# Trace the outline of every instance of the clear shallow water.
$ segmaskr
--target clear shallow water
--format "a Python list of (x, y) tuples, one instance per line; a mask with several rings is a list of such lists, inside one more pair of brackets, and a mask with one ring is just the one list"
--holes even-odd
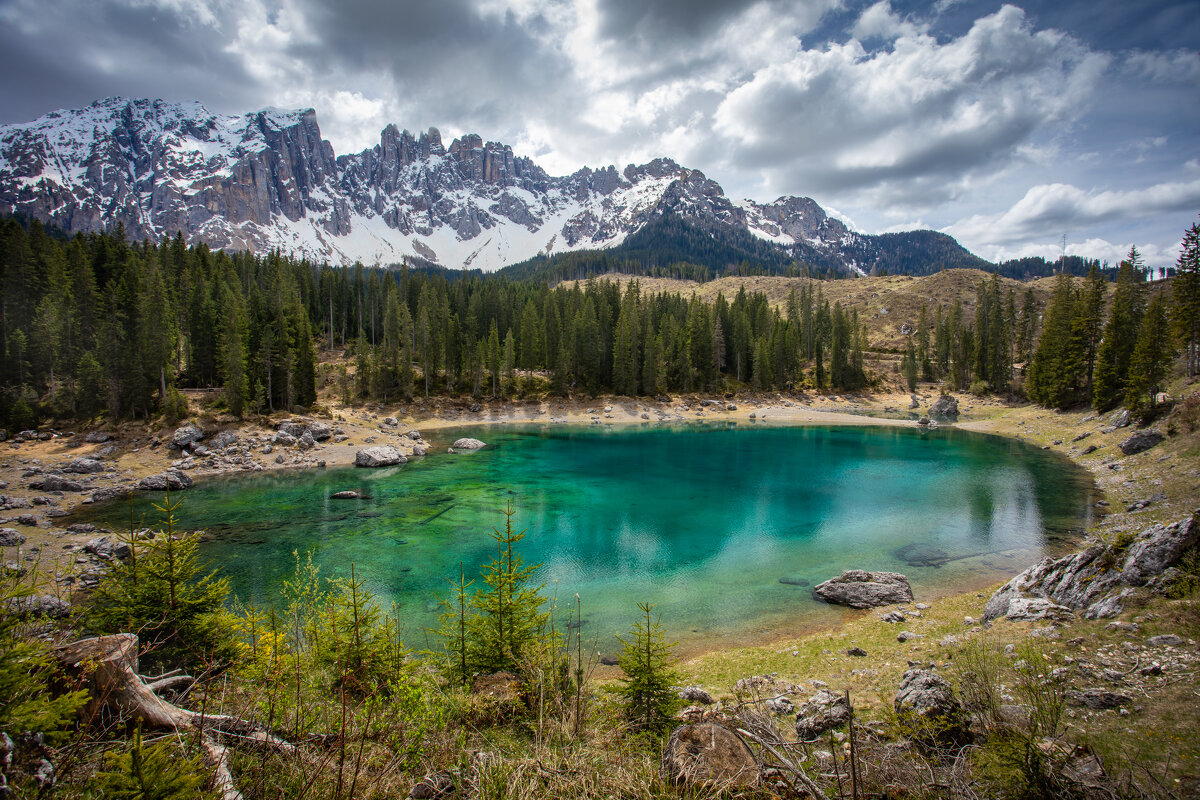
[[(737, 427), (685, 426), (605, 430), (594, 427), (497, 426), (440, 431), (431, 436), (439, 454), (381, 471), (346, 468), (205, 480), (183, 495), (182, 524), (210, 532), (201, 554), (228, 576), (238, 597), (255, 604), (276, 603), (282, 581), (293, 573), (293, 551), (311, 552), (323, 575), (348, 575), (352, 563), (384, 604), (398, 604), (412, 645), (425, 644), (424, 628), (436, 626), (436, 602), (462, 561), (469, 578), (496, 552), (488, 531), (504, 522), (499, 510), (511, 498), (518, 528), (529, 531), (520, 548), (527, 563), (542, 563), (538, 578), (563, 610), (580, 594), (586, 631), (603, 653), (613, 650), (613, 634), (628, 631), (641, 601), (655, 602), (670, 633), (685, 645), (722, 639), (751, 642), (773, 631), (801, 629), (840, 617), (841, 611), (812, 600), (810, 586), (850, 568), (904, 572), (921, 596), (994, 581), (1071, 542), (1089, 520), (1091, 477), (1064, 459), (1014, 440), (948, 429), (923, 432), (910, 428), (741, 425)], [(444, 455), (446, 443), (466, 434), (490, 443), (482, 452)], [(939, 566), (911, 564), (915, 546), (938, 548), (947, 560)], [(117, 529), (128, 525), (128, 507), (119, 504), (94, 515)], [(153, 496), (139, 499), (136, 515), (154, 525)], [(354, 488), (371, 499), (332, 500), (331, 493)]]

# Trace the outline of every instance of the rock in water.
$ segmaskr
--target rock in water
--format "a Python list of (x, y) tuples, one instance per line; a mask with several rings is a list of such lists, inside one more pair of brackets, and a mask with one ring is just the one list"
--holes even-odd
[(894, 702), (897, 720), (909, 736), (928, 743), (952, 744), (965, 742), (969, 735), (967, 719), (948, 682), (929, 669), (909, 669), (904, 675)]
[(334, 493), (330, 495), (331, 499), (362, 499), (365, 497), (357, 491), (351, 490), (346, 490)]
[(460, 438), (453, 443), (449, 448), (450, 452), (469, 451), (479, 450), (487, 445), (483, 442), (473, 438)]
[(887, 572), (869, 572), (861, 570), (848, 570), (838, 577), (826, 581), (813, 588), (814, 597), (832, 604), (846, 605), (855, 608), (869, 608), (905, 602), (912, 602), (914, 598), (908, 579), (903, 574)]
[(1152, 430), (1143, 430), (1135, 433), (1118, 445), (1119, 449), (1127, 456), (1137, 454), (1145, 451), (1153, 447), (1162, 442), (1164, 437), (1159, 432)]
[(663, 776), (672, 782), (696, 786), (719, 787), (748, 787), (757, 784), (759, 772), (757, 760), (749, 747), (735, 732), (715, 723), (702, 722), (677, 728), (672, 733), (663, 752), (661, 766)]
[(403, 454), (392, 445), (384, 445), (365, 448), (356, 452), (355, 459), (355, 465), (359, 467), (376, 468), (406, 463), (407, 459)]

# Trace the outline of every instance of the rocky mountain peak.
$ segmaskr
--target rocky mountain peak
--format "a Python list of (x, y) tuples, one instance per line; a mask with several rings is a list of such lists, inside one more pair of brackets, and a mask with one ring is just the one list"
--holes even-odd
[(712, 236), (747, 233), (799, 258), (819, 254), (826, 262), (852, 264), (842, 253), (849, 246), (860, 260), (865, 239), (832, 219), (810, 198), (783, 197), (767, 205), (730, 201), (717, 182), (664, 156), (619, 170), (611, 165), (553, 178), (529, 158), (516, 156), (510, 146), (469, 132), (445, 146), (437, 127), (414, 134), (391, 123), (380, 132), (379, 144), (358, 153), (339, 156), (321, 135), (316, 110), (267, 108), (241, 115), (215, 115), (199, 103), (113, 97), (99, 100), (84, 109), (55, 111), (29, 123), (0, 126), (0, 208), (51, 222), (71, 233), (113, 229), (121, 223), (131, 237), (156, 239), (180, 232), (190, 241), (202, 241), (215, 248), (248, 249), (259, 253), (276, 248), (331, 262), (396, 263), (414, 257), (452, 267), (470, 266), (491, 270), (541, 254), (616, 246), (657, 217), (673, 214), (692, 220)]

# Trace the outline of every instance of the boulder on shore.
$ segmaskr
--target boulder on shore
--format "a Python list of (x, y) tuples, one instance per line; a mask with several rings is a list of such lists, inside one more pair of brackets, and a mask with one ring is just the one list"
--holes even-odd
[(484, 442), (473, 438), (459, 438), (449, 448), (449, 452), (472, 451), (480, 449), (486, 446)]
[(836, 694), (827, 690), (821, 690), (812, 696), (800, 708), (796, 717), (796, 733), (801, 741), (814, 741), (827, 732), (844, 724), (850, 719), (851, 711), (849, 703), (845, 695)]
[(861, 570), (849, 570), (836, 577), (821, 583), (812, 590), (815, 598), (832, 604), (845, 605), (855, 608), (869, 608), (913, 601), (914, 597), (908, 580), (903, 574), (887, 572), (869, 572)]
[(931, 418), (954, 419), (959, 415), (958, 400), (952, 396), (947, 394), (943, 394), (929, 407), (929, 414)]
[(0, 547), (14, 547), (22, 545), (26, 542), (26, 537), (17, 530), (10, 528), (0, 528)]
[(193, 485), (193, 479), (185, 473), (174, 470), (170, 470), (166, 472), (145, 477), (138, 484), (136, 488), (147, 491), (184, 490)]
[(398, 449), (391, 445), (384, 445), (365, 448), (356, 452), (355, 459), (355, 467), (375, 468), (390, 466), (406, 463), (407, 459)]
[(929, 743), (954, 744), (966, 741), (970, 737), (967, 718), (949, 683), (929, 669), (909, 669), (904, 675), (894, 702), (897, 719), (901, 726), (912, 738)]
[(96, 459), (83, 457), (74, 459), (68, 464), (62, 468), (63, 472), (78, 474), (90, 474), (104, 471), (105, 465)]
[(1162, 442), (1164, 438), (1162, 434), (1153, 430), (1143, 430), (1135, 433), (1120, 443), (1117, 447), (1127, 456), (1134, 455), (1145, 451)]
[(183, 449), (204, 438), (203, 432), (197, 427), (193, 425), (185, 425), (175, 430), (171, 438), (170, 446), (179, 449)]

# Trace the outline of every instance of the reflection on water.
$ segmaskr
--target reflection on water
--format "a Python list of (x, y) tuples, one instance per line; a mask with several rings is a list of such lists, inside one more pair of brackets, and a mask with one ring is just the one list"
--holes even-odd
[[(436, 445), (469, 434), (490, 443), (479, 453), (431, 456), (397, 468), (375, 471), (347, 469), (241, 477), (203, 482), (184, 495), (183, 523), (211, 532), (201, 552), (227, 575), (243, 601), (275, 603), (283, 579), (291, 575), (295, 551), (312, 553), (324, 576), (345, 575), (353, 563), (385, 603), (397, 602), (415, 644), (436, 621), (436, 599), (462, 563), (470, 576), (495, 553), (488, 531), (503, 521), (497, 511), (511, 498), (527, 536), (521, 547), (527, 563), (540, 563), (547, 594), (565, 599), (581, 594), (587, 627), (604, 649), (631, 624), (638, 602), (655, 602), (676, 637), (737, 635), (784, 627), (838, 613), (812, 600), (810, 586), (849, 568), (903, 571), (920, 594), (996, 579), (1015, 571), (1088, 524), (1091, 478), (1061, 458), (1012, 440), (947, 429), (840, 427), (756, 427), (678, 426), (603, 431), (596, 428), (538, 427), (469, 428), (438, 433)], [(113, 527), (127, 524), (127, 508), (98, 511)], [(370, 499), (332, 500), (331, 493), (354, 488)], [(147, 497), (138, 512), (155, 519)]]

